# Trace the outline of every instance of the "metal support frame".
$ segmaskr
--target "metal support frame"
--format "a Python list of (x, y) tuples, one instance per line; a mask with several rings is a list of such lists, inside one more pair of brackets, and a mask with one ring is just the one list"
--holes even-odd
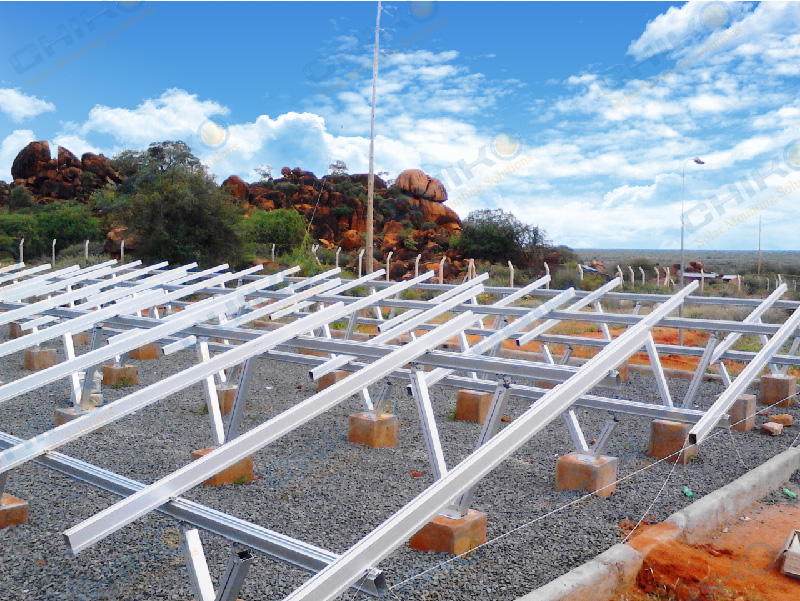
[(317, 574), (287, 597), (284, 601), (328, 601), (339, 595), (361, 576), (365, 565), (372, 565), (388, 556), (393, 550), (402, 544), (447, 504), (452, 498), (476, 483), (571, 405), (581, 395), (587, 392), (607, 372), (609, 363), (631, 355), (644, 345), (647, 335), (658, 320), (682, 304), (687, 296), (698, 286), (693, 282), (616, 339), (583, 365), (581, 371), (565, 383), (551, 390), (521, 416), (456, 466), (445, 476), (432, 485), (357, 543), (338, 560)]

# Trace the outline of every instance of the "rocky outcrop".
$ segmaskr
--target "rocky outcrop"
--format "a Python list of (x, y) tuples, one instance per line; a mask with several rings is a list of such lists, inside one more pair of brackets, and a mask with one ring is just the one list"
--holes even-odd
[(36, 141), (30, 143), (19, 152), (12, 165), (13, 187), (25, 187), (38, 203), (46, 203), (63, 200), (87, 200), (91, 193), (109, 183), (120, 183), (122, 179), (104, 156), (86, 153), (80, 160), (69, 150), (59, 146), (55, 158), (51, 158), (49, 142), (45, 141)]
[(228, 188), (229, 192), (236, 198), (240, 200), (247, 200), (248, 198), (249, 187), (239, 176), (231, 175), (222, 183), (222, 186)]
[(443, 185), (438, 179), (432, 178), (419, 169), (409, 169), (400, 173), (395, 181), (395, 185), (406, 194), (414, 198), (427, 200), (435, 202), (445, 202), (447, 199), (447, 194)]

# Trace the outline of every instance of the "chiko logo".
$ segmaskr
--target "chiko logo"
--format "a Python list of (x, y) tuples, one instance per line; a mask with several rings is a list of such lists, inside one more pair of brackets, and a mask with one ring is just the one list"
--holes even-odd
[(80, 11), (77, 16), (70, 17), (67, 22), (56, 26), (56, 35), (42, 35), (34, 42), (29, 43), (12, 53), (8, 58), (16, 73), (21, 74), (38, 65), (44, 60), (43, 54), (52, 58), (56, 53), (54, 46), (60, 42), (67, 47), (80, 42), (89, 32), (93, 32), (99, 28), (97, 20), (103, 17), (112, 19), (122, 15), (119, 11), (126, 12), (133, 12), (141, 6), (142, 2), (134, 1), (108, 2), (99, 2), (100, 10), (95, 14), (90, 14), (84, 10)]
[[(738, 182), (728, 185), (729, 194), (721, 199), (718, 194), (712, 200), (700, 202), (691, 207), (683, 213), (682, 220), (689, 232), (694, 232), (714, 221), (715, 217), (721, 218), (728, 214), (729, 210), (727, 205), (732, 201), (737, 205), (741, 205), (758, 193), (762, 192), (767, 189), (766, 179), (773, 174), (784, 178), (794, 171), (800, 170), (800, 137), (786, 145), (783, 154), (783, 164), (779, 159), (773, 158), (769, 170), (763, 173), (757, 169), (753, 169), (749, 176)], [(794, 191), (795, 182), (785, 188), (780, 186), (777, 190), (778, 194), (781, 198)]]

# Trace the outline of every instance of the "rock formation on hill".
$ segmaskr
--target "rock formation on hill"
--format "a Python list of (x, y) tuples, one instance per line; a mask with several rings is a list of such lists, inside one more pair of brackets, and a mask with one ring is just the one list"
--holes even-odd
[[(396, 279), (413, 271), (416, 255), (422, 255), (420, 265), (438, 263), (443, 254), (447, 255), (452, 265), (447, 268), (459, 273), (463, 266), (462, 256), (448, 248), (449, 238), (461, 230), (461, 223), (457, 214), (442, 203), (448, 198), (445, 188), (439, 181), (418, 170), (407, 170), (400, 174), (390, 189), (380, 177), (375, 177), (375, 221), (376, 243), (384, 260), (392, 252), (391, 277)], [(266, 210), (294, 208), (312, 225), (311, 234), (329, 248), (340, 246), (346, 251), (357, 251), (363, 246), (366, 223), (368, 174), (334, 175), (317, 178), (313, 173), (297, 168), (283, 167), (280, 179), (250, 185), (237, 176), (229, 176), (222, 185), (248, 209), (255, 208)]]
[[(91, 193), (108, 184), (120, 183), (122, 179), (104, 156), (86, 153), (79, 159), (67, 149), (58, 145), (56, 158), (51, 158), (50, 146), (47, 141), (34, 141), (22, 149), (13, 162), (11, 170), (13, 182), (9, 187), (0, 185), (8, 193), (11, 187), (24, 187), (29, 191), (36, 201), (43, 204), (60, 200), (87, 200)], [(0, 204), (4, 204), (4, 193), (0, 188)]]
[[(446, 276), (459, 273), (466, 267), (463, 258), (449, 247), (449, 239), (461, 231), (461, 223), (457, 214), (444, 204), (448, 195), (441, 182), (416, 168), (401, 173), (390, 188), (380, 177), (375, 177), (375, 231), (376, 245), (384, 261), (392, 252), (391, 277), (396, 279), (413, 272), (416, 255), (421, 255), (420, 264), (434, 270), (443, 255), (447, 257)], [(232, 174), (222, 184), (247, 212), (254, 210), (295, 209), (311, 224), (311, 234), (329, 248), (339, 247), (354, 254), (363, 247), (366, 228), (368, 174), (317, 176), (313, 172), (283, 167), (280, 179), (249, 183)], [(6, 205), (11, 189), (24, 186), (38, 204), (72, 200), (87, 202), (92, 192), (109, 184), (119, 184), (125, 179), (104, 156), (86, 153), (80, 159), (59, 145), (56, 158), (51, 158), (49, 142), (35, 141), (23, 148), (12, 163), (12, 184), (0, 183), (0, 206)], [(117, 249), (123, 233), (116, 229), (108, 235), (110, 245)], [(126, 240), (126, 247), (132, 249), (133, 240)]]

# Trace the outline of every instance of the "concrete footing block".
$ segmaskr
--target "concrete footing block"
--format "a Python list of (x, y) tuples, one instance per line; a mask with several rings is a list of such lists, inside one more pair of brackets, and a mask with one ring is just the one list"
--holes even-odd
[(218, 385), (216, 389), (221, 414), (226, 415), (232, 412), (236, 394), (238, 386), (232, 385)]
[(27, 502), (11, 495), (3, 493), (0, 502), (0, 530), (12, 526), (24, 524), (28, 522), (29, 514), (29, 507)]
[(741, 394), (728, 411), (731, 425), (731, 429), (739, 431), (749, 431), (755, 428), (756, 402), (756, 396), (751, 394)]
[(398, 443), (399, 420), (396, 415), (380, 413), (376, 414), (365, 412), (349, 416), (348, 440), (353, 443), (366, 445), (373, 448), (383, 448), (396, 447)]
[[(91, 411), (88, 411), (73, 407), (69, 407), (65, 408), (57, 408), (55, 411), (55, 426), (59, 426), (84, 416), (91, 414)], [(103, 426), (94, 431), (104, 431), (107, 426)]]
[(76, 346), (84, 346), (90, 344), (91, 340), (91, 332), (80, 332), (72, 335), (73, 344)]
[(24, 369), (31, 371), (39, 371), (54, 366), (57, 362), (57, 355), (55, 349), (31, 348), (25, 350), (24, 357)]
[(455, 419), (458, 421), (472, 421), (480, 424), (484, 424), (490, 408), (493, 396), (491, 393), (487, 393), (471, 390), (463, 390), (458, 390), (456, 402), (456, 414)]
[(442, 516), (437, 516), (411, 537), (409, 544), (411, 548), (422, 551), (435, 551), (458, 555), (465, 553), (485, 543), (487, 536), (487, 514), (474, 510), (470, 510), (467, 515), (459, 519), (453, 519)]
[[(230, 484), (243, 484), (254, 480), (254, 461), (253, 456), (249, 456), (220, 472), (203, 482), (204, 485), (218, 487)], [(192, 461), (199, 459), (214, 450), (215, 447), (207, 448), (191, 452)]]
[(328, 387), (337, 382), (341, 381), (349, 375), (349, 372), (344, 371), (340, 370), (336, 370), (321, 377), (318, 381), (318, 385), (317, 390), (318, 392)]
[(774, 405), (780, 407), (788, 407), (797, 403), (795, 396), (797, 393), (797, 379), (793, 376), (777, 374), (779, 375), (766, 375), (761, 377), (760, 384), (760, 403), (763, 405)]
[(692, 425), (666, 420), (653, 420), (651, 427), (651, 433), (647, 455), (657, 459), (669, 458), (669, 461), (685, 465), (698, 453), (698, 448), (695, 444), (684, 448)]
[(160, 356), (160, 346), (156, 343), (150, 343), (129, 352), (129, 357), (140, 360), (157, 360)]
[(135, 365), (104, 365), (102, 368), (103, 379), (101, 384), (111, 386), (130, 386), (139, 384), (138, 375), (138, 369)]
[(618, 477), (618, 461), (616, 457), (602, 455), (595, 461), (583, 458), (579, 453), (575, 452), (561, 457), (557, 460), (555, 474), (555, 490), (583, 490), (594, 493), (601, 497), (610, 497), (616, 489), (615, 483)]
[(28, 330), (22, 330), (21, 322), (9, 322), (9, 339), (17, 339), (31, 332)]

